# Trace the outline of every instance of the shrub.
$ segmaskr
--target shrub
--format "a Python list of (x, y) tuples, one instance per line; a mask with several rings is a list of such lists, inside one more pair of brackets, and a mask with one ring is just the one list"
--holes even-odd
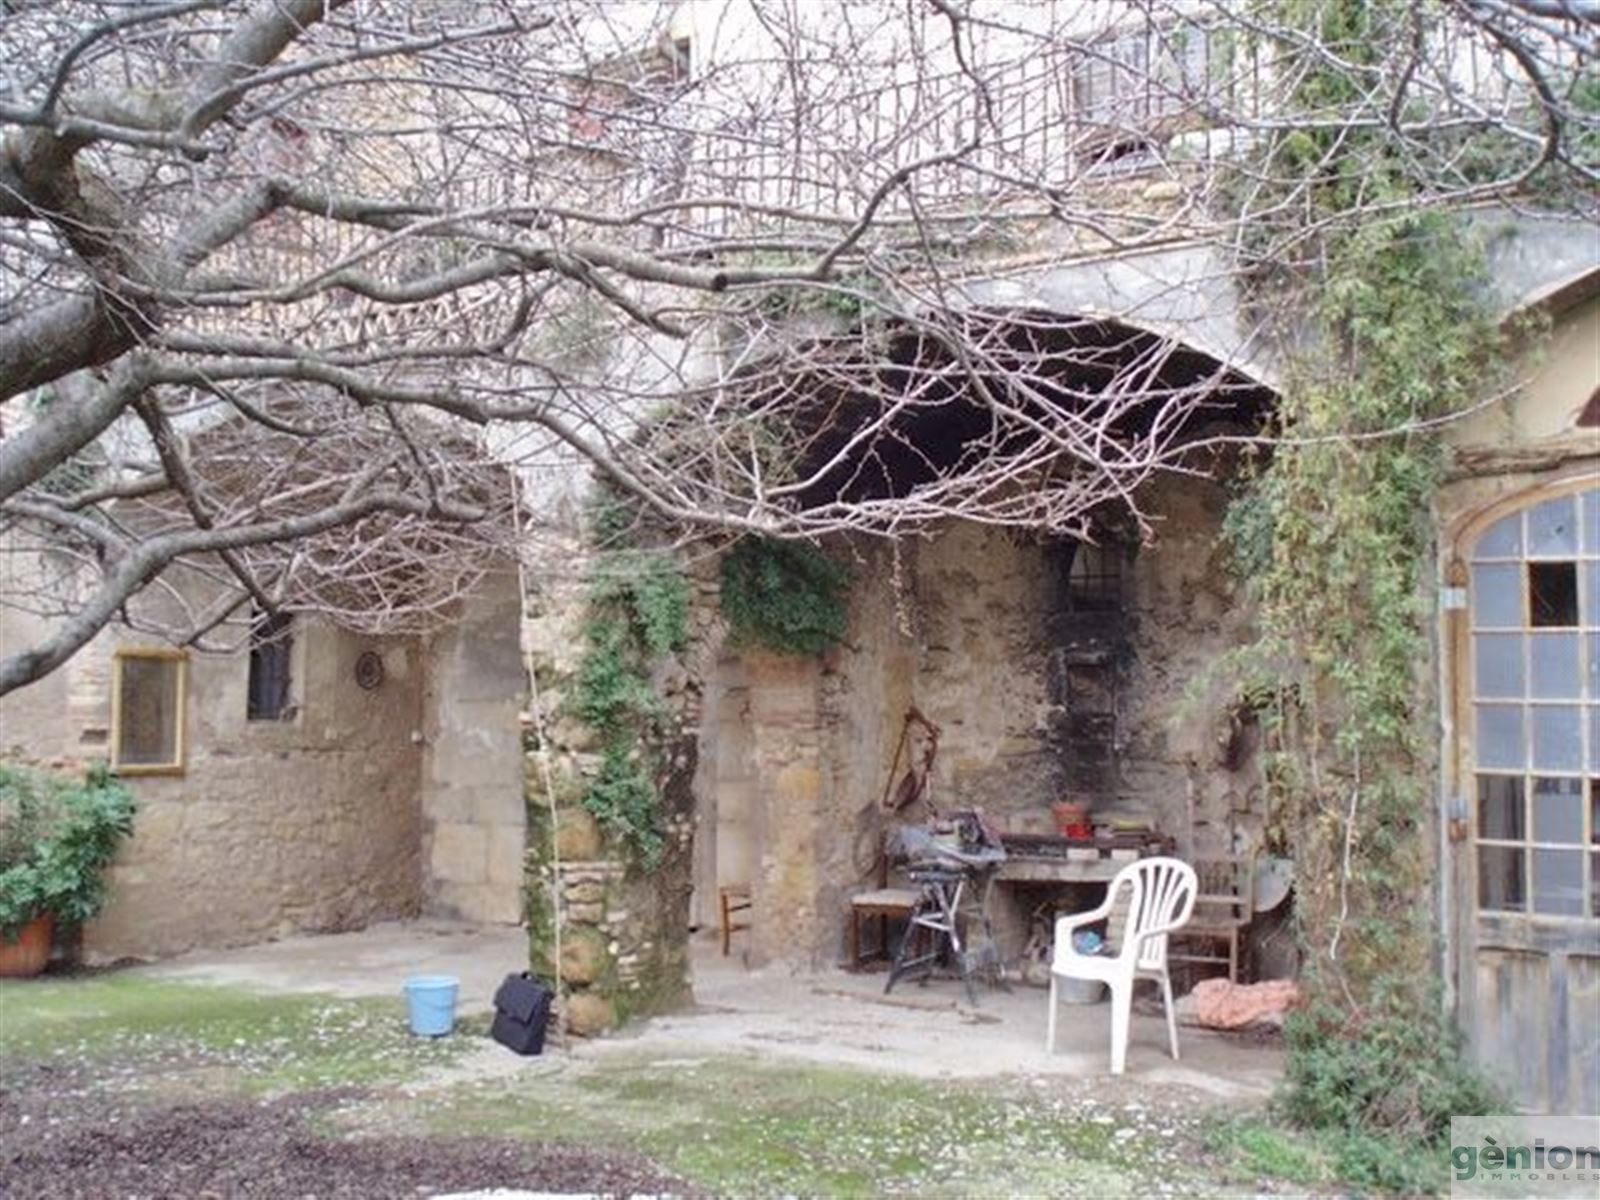
[(736, 644), (753, 645), (792, 655), (821, 654), (842, 639), (846, 626), (845, 592), (849, 581), (848, 572), (816, 547), (805, 543), (752, 537), (737, 543), (722, 563), (721, 606)]
[(1317, 1128), (1356, 1132), (1381, 1130), (1430, 1142), (1447, 1132), (1451, 1115), (1478, 1115), (1505, 1110), (1505, 1099), (1461, 1056), (1459, 1038), (1442, 1015), (1431, 1021), (1398, 1012), (1376, 1016), (1354, 1030), (1343, 1028), (1339, 1012), (1316, 1009), (1291, 1015), (1285, 1029), (1288, 1050), (1286, 1086), (1280, 1101), (1285, 1116), (1294, 1123)]
[(689, 589), (679, 565), (669, 553), (626, 547), (601, 553), (590, 575), (584, 636), (586, 649), (578, 670), (568, 710), (597, 732), (604, 753), (601, 769), (585, 790), (582, 803), (649, 868), (659, 864), (665, 843), (657, 808), (654, 779), (661, 769), (660, 743), (667, 734), (668, 710), (652, 686), (651, 672), (657, 662), (686, 644)]
[(22, 924), (47, 913), (64, 925), (75, 926), (98, 915), (106, 902), (103, 872), (132, 828), (135, 804), (127, 788), (102, 765), (91, 769), (82, 781), (20, 767), (0, 766), (0, 935), (14, 939)]

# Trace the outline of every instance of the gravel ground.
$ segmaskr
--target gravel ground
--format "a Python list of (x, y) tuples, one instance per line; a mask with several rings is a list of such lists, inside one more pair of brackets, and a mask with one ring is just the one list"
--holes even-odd
[(317, 1131), (316, 1122), (365, 1094), (355, 1089), (304, 1093), (263, 1102), (213, 1098), (173, 1102), (98, 1094), (72, 1071), (37, 1067), (8, 1072), (0, 1096), (0, 1195), (22, 1197), (188, 1197), (401, 1197), (504, 1187), (539, 1192), (685, 1196), (693, 1190), (640, 1157), (600, 1151), (553, 1147), (508, 1140), (372, 1136), (339, 1139)]

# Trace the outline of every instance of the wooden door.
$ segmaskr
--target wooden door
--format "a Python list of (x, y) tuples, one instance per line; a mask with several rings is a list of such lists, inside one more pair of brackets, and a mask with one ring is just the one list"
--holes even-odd
[(1600, 1112), (1600, 487), (1591, 480), (1537, 498), (1489, 523), (1466, 545), (1468, 626), (1458, 643), (1466, 701), (1461, 718), (1461, 779), (1467, 804), (1465, 837), (1457, 847), (1461, 888), (1457, 977), (1462, 1021), (1474, 1056), (1514, 1090), (1517, 1101), (1531, 1111), (1574, 1113)]

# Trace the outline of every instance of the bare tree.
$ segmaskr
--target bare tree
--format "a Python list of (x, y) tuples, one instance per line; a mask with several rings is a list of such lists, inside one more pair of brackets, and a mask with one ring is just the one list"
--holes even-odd
[[(698, 0), (682, 4), (415, 0), (9, 0), (3, 11), (0, 178), (0, 537), (33, 564), (10, 597), (59, 618), (49, 639), (0, 659), (0, 695), (57, 668), (112, 618), (151, 621), (175, 641), (204, 641), (243, 603), (315, 609), (376, 628), (415, 628), (515, 542), (507, 470), (517, 473), (534, 518), (576, 463), (594, 470), (669, 528), (805, 536), (846, 529), (901, 533), (952, 517), (1076, 534), (1107, 504), (1138, 514), (1137, 491), (1157, 471), (1203, 471), (1216, 448), (1252, 436), (1271, 398), (1236, 347), (1200, 354), (1139, 310), (1072, 314), (1016, 306), (982, 285), (1023, 263), (1076, 262), (1180, 243), (1215, 251), (1199, 287), (1226, 287), (1234, 271), (1302, 265), (1312, 246), (1299, 207), (1318, 166), (1284, 178), (1253, 148), (1302, 133), (1375, 134), (1412, 183), (1403, 200), (1378, 184), (1345, 218), (1497, 199), (1593, 216), (1597, 131), (1591, 72), (1599, 7), (1586, 0), (1425, 0), (1385, 9), (1383, 35), (1358, 46), (1268, 17), (1259, 4), (1149, 0), (1119, 5)], [(179, 568), (211, 581), (204, 607), (138, 604)], [(1332, 69), (1349, 84), (1317, 109), (1289, 103), (1299, 78)]]

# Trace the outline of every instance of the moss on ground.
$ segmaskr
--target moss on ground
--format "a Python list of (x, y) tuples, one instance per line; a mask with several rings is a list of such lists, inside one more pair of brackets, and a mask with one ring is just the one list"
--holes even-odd
[(1226, 1165), (1244, 1178), (1274, 1178), (1309, 1186), (1326, 1185), (1336, 1181), (1333, 1166), (1325, 1152), (1304, 1134), (1256, 1118), (1238, 1118), (1216, 1122), (1209, 1131), (1209, 1140)]
[[(1360, 1165), (1353, 1157), (1382, 1149), (1373, 1145), (1333, 1146), (1248, 1115), (1222, 1121), (1199, 1115), (1204, 1106), (1153, 1088), (1151, 1103), (1107, 1099), (1090, 1081), (1006, 1078), (966, 1083), (931, 1081), (733, 1053), (672, 1057), (617, 1045), (581, 1058), (558, 1054), (519, 1065), (485, 1039), (483, 1021), (461, 1023), (459, 1036), (434, 1042), (410, 1037), (400, 1001), (280, 994), (113, 973), (100, 976), (0, 984), (0, 1056), (9, 1082), (47, 1088), (70, 1110), (81, 1090), (118, 1093), (117, 1102), (141, 1106), (216, 1097), (341, 1095), (313, 1124), (326, 1137), (398, 1132), (442, 1144), (475, 1134), (644, 1155), (712, 1195), (879, 1196), (1236, 1194), (1242, 1190), (1331, 1190)], [(1418, 1191), (1443, 1184), (1438, 1181), (1418, 1175)], [(1112, 1096), (1140, 1095), (1122, 1086)]]
[(1219, 1169), (1233, 1179), (1258, 1182), (1286, 1182), (1305, 1190), (1334, 1191), (1358, 1194), (1433, 1195), (1449, 1191), (1448, 1146), (1377, 1130), (1308, 1129), (1287, 1126), (1259, 1115), (1211, 1121), (1203, 1131), (1204, 1143), (1215, 1158)]
[(473, 1040), (461, 1037), (435, 1040), (410, 1037), (401, 1000), (348, 1000), (309, 994), (265, 994), (247, 989), (156, 980), (125, 972), (99, 976), (0, 983), (0, 1056), (11, 1069), (35, 1061), (116, 1065), (121, 1076), (157, 1085), (181, 1077), (247, 1093), (397, 1082), (453, 1062)]
[(1087, 1098), (1069, 1099), (1010, 1080), (1002, 1086), (940, 1084), (837, 1068), (766, 1063), (731, 1055), (676, 1060), (619, 1053), (591, 1062), (433, 1094), (411, 1106), (408, 1118), (431, 1131), (539, 1138), (641, 1149), (661, 1164), (716, 1194), (863, 1196), (902, 1194), (961, 1196), (999, 1194), (1103, 1196), (1212, 1191), (1216, 1183), (1193, 1157), (1186, 1122), (1136, 1106), (1099, 1106)]

